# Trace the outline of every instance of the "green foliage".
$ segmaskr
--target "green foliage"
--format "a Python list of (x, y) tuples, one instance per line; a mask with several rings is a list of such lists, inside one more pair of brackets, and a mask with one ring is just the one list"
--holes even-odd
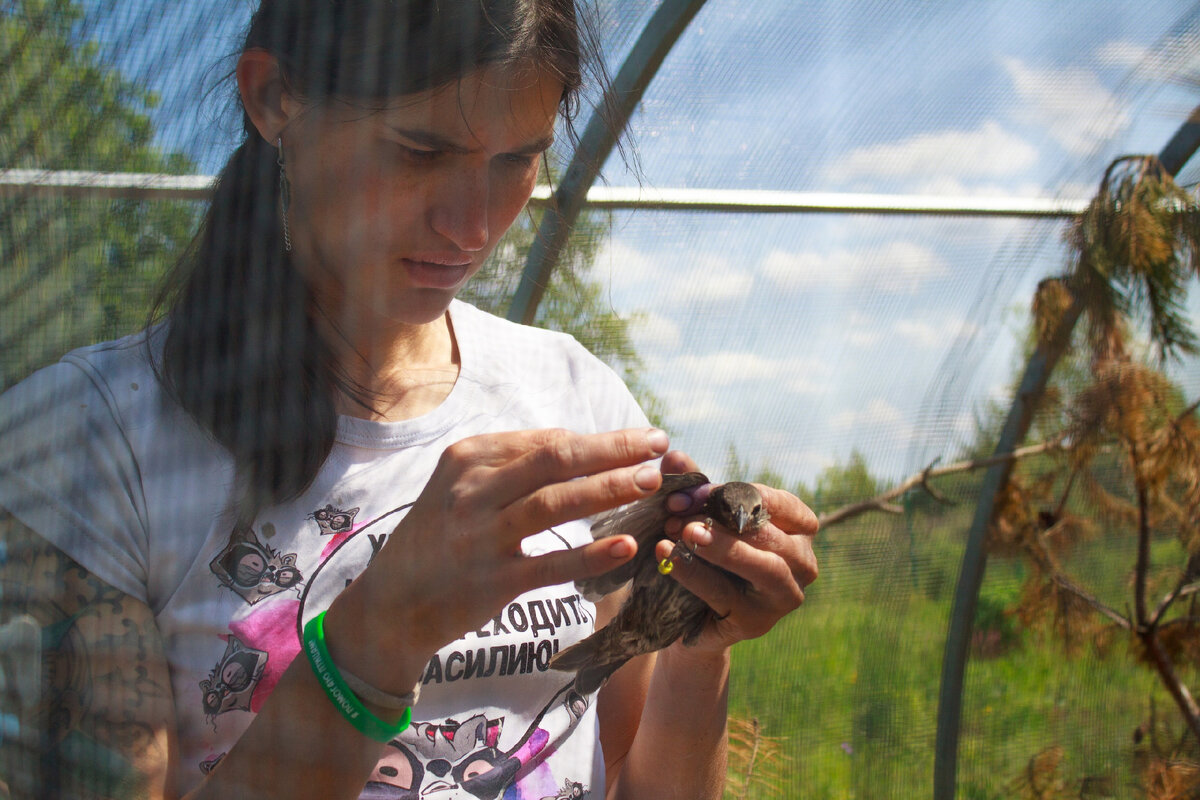
[(828, 467), (818, 475), (813, 493), (816, 504), (815, 509), (820, 512), (837, 508), (853, 502), (868, 499), (880, 493), (883, 488), (881, 481), (871, 474), (863, 454), (856, 449), (852, 451), (846, 462)]
[[(902, 798), (929, 797), (944, 639), (953, 590), (962, 555), (961, 533), (973, 509), (965, 505), (953, 508), (931, 526), (917, 520), (920, 555), (918, 585), (886, 580), (894, 565), (883, 564), (875, 574), (864, 568), (864, 552), (873, 546), (869, 537), (842, 538), (842, 528), (833, 529), (837, 543), (822, 560), (822, 576), (809, 590), (805, 607), (766, 637), (737, 645), (731, 676), (731, 714), (759, 721), (766, 736), (777, 737), (787, 766), (778, 785), (764, 781), (746, 795), (752, 798)], [(1163, 718), (1172, 715), (1172, 701), (1153, 675), (1129, 659), (1121, 641), (1084, 649), (1068, 660), (1053, 637), (1022, 629), (1009, 613), (1027, 570), (1018, 559), (992, 559), (981, 592), (980, 624), (1005, 627), (1019, 644), (972, 656), (966, 676), (958, 796), (997, 800), (1022, 797), (1017, 787), (1034, 759), (1054, 746), (1062, 749), (1056, 776), (1071, 797), (1141, 797), (1144, 744), (1132, 736), (1157, 708)], [(1108, 587), (1128, 581), (1126, 540), (1104, 536), (1079, 557), (1078, 567)], [(1177, 742), (1182, 728), (1174, 719), (1165, 719), (1164, 741)], [(949, 586), (935, 597), (927, 588), (936, 575), (949, 576)], [(1115, 786), (1111, 794), (1088, 795), (1084, 787)], [(873, 516), (876, 525), (892, 524), (890, 517)]]
[(736, 446), (733, 442), (729, 442), (727, 446), (727, 453), (725, 469), (725, 479), (731, 481), (748, 481), (750, 473), (750, 467), (743, 461), (738, 452)]
[(992, 657), (999, 653), (1004, 652), (1017, 643), (1020, 638), (1020, 630), (1015, 610), (1020, 598), (1020, 585), (1016, 583), (1002, 583), (994, 581), (982, 586), (977, 601), (974, 623), (973, 645), (976, 657)]
[[(198, 214), (194, 203), (11, 196), (0, 197), (0, 345), (0, 388), (8, 386), (73, 347), (131, 332), (145, 323), (156, 281), (189, 242)], [(157, 99), (102, 62), (95, 43), (76, 41), (74, 31), (83, 14), (79, 4), (65, 0), (14, 0), (0, 14), (0, 61), (4, 66), (0, 83), (0, 164), (8, 168), (181, 173), (192, 171), (193, 165), (181, 154), (164, 154), (152, 145), (153, 129), (148, 113)]]

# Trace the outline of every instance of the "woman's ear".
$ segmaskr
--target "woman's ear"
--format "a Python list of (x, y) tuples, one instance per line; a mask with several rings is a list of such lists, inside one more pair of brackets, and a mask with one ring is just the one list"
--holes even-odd
[(260, 135), (273, 146), (284, 130), (300, 110), (300, 104), (285, 88), (282, 74), (276, 57), (264, 49), (247, 49), (240, 57), (236, 69), (236, 76), (240, 95), (247, 114)]

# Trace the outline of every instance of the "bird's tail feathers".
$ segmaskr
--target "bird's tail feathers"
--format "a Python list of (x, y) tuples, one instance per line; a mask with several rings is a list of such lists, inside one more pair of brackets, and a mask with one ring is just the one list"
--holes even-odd
[(598, 664), (582, 669), (576, 674), (575, 683), (576, 690), (582, 695), (587, 695), (600, 689), (617, 670), (629, 660), (625, 659), (605, 664)]
[(627, 657), (615, 661), (601, 662), (596, 661), (600, 649), (601, 641), (596, 633), (586, 639), (562, 650), (551, 659), (550, 667), (557, 670), (576, 672), (575, 687), (580, 694), (586, 695), (599, 689), (617, 669), (629, 660)]
[(577, 671), (589, 664), (596, 658), (599, 643), (597, 639), (597, 633), (592, 635), (560, 651), (550, 659), (550, 668), (562, 671)]

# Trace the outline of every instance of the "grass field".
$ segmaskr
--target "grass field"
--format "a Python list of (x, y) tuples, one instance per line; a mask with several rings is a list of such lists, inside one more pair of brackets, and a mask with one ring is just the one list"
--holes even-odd
[[(735, 649), (730, 710), (735, 717), (758, 720), (766, 740), (759, 753), (780, 752), (774, 763), (759, 759), (749, 798), (922, 798), (931, 796), (937, 705), (944, 638), (962, 550), (963, 511), (909, 532), (903, 522), (883, 518), (822, 533), (818, 548), (823, 575), (811, 588), (805, 606), (768, 635)], [(1134, 663), (1120, 637), (1102, 651), (1085, 641), (1070, 655), (1046, 634), (1024, 629), (1008, 611), (1018, 598), (1025, 567), (1018, 561), (991, 559), (976, 621), (984, 641), (968, 667), (958, 767), (958, 796), (970, 800), (1016, 797), (1144, 797), (1139, 777), (1150, 739), (1135, 743), (1135, 731), (1155, 712), (1178, 738), (1182, 728), (1171, 700), (1152, 672)], [(1132, 542), (1102, 538), (1082, 548), (1072, 562), (1073, 571), (1117, 608), (1125, 608)], [(1057, 767), (1039, 779), (1043, 794), (1027, 793), (1025, 784), (1032, 763)], [(1178, 559), (1178, 546), (1160, 541), (1154, 550), (1160, 563)], [(745, 769), (737, 758), (731, 769)]]

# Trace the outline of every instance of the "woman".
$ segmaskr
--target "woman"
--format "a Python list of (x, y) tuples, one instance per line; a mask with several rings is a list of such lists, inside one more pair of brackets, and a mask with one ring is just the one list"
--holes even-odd
[[(23, 697), (18, 735), (3, 742), (10, 790), (51, 796), (492, 797), (717, 797), (722, 786), (729, 646), (762, 633), (799, 604), (816, 571), (808, 536), (816, 530), (812, 513), (788, 493), (763, 488), (772, 521), (746, 540), (697, 523), (674, 531), (702, 554), (671, 575), (723, 614), (694, 643), (636, 659), (591, 697), (575, 693), (570, 675), (546, 669), (552, 655), (611, 619), (622, 599), (614, 594), (592, 605), (572, 585), (631, 559), (636, 545), (628, 535), (592, 542), (583, 518), (654, 493), (662, 475), (695, 468), (645, 418), (614, 374), (567, 337), (509, 324), (454, 300), (528, 201), (561, 112), (568, 121), (581, 81), (581, 41), (572, 0), (263, 0), (235, 71), (248, 134), (224, 171), (202, 230), (166, 294), (167, 321), (127, 340), (77, 351), (7, 393), (1, 413), (0, 505), (5, 509), (4, 612), (9, 631), (37, 630), (52, 669), (34, 701)], [(752, 586), (742, 593), (709, 564), (737, 573)]]

